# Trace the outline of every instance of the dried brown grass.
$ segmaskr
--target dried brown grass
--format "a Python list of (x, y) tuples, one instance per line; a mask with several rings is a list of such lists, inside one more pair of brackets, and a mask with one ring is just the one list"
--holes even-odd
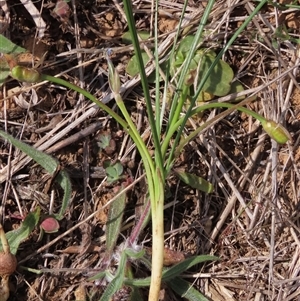
[[(201, 135), (186, 148), (177, 165), (206, 178), (215, 185), (214, 195), (205, 195), (182, 185), (174, 178), (169, 179), (170, 196), (166, 205), (166, 245), (175, 250), (190, 254), (214, 254), (220, 257), (220, 261), (185, 274), (211, 300), (296, 300), (300, 298), (299, 279), (299, 220), (300, 181), (299, 116), (300, 109), (299, 74), (299, 49), (292, 41), (276, 39), (276, 31), (281, 24), (286, 24), (294, 37), (299, 39), (300, 31), (291, 21), (298, 11), (281, 11), (271, 6), (265, 6), (223, 58), (234, 68), (236, 76), (244, 85), (246, 95), (256, 91), (259, 99), (248, 106), (265, 116), (279, 121), (287, 127), (294, 139), (292, 144), (280, 146), (270, 140), (251, 117), (234, 113)], [(28, 267), (42, 269), (45, 273), (38, 275), (20, 270), (13, 280), (14, 287), (10, 300), (73, 300), (82, 294), (100, 295), (102, 290), (87, 280), (90, 272), (96, 270), (104, 250), (103, 237), (106, 214), (103, 208), (115, 196), (103, 179), (103, 175), (94, 175), (92, 169), (101, 168), (104, 158), (128, 163), (128, 173), (138, 180), (143, 174), (134, 146), (114, 122), (79, 95), (43, 83), (29, 87), (20, 87), (26, 100), (36, 95), (39, 105), (26, 107), (19, 116), (13, 120), (9, 112), (14, 109), (9, 95), (0, 124), (11, 133), (43, 150), (54, 154), (73, 176), (73, 199), (57, 237), (47, 236), (38, 242), (36, 232), (23, 244), (18, 254), (19, 263)], [(86, 88), (106, 102), (112, 98), (106, 82), (106, 64), (101, 58), (102, 48), (117, 47), (114, 63), (119, 64), (124, 93), (127, 97), (128, 107), (145, 140), (150, 136), (138, 79), (129, 79), (124, 72), (124, 66), (130, 56), (130, 48), (121, 46), (116, 38), (126, 27), (122, 6), (102, 1), (86, 1), (72, 6), (73, 14), (62, 22), (50, 17), (51, 7), (46, 5), (41, 9), (43, 17), (48, 17), (48, 35), (43, 38), (48, 44), (48, 55), (42, 69), (59, 76), (64, 75), (72, 82)], [(47, 181), (44, 174), (30, 160), (7, 145), (2, 145), (0, 174), (3, 212), (2, 219), (6, 228), (15, 227), (19, 224), (8, 215), (9, 210), (25, 214), (39, 204), (47, 214), (50, 200), (40, 201)], [(221, 47), (253, 9), (252, 2), (230, 1), (217, 1), (210, 20), (211, 37), (207, 42), (208, 46)], [(182, 3), (162, 1), (160, 27), (163, 36), (160, 46), (161, 58), (172, 44), (173, 30), (182, 9)], [(27, 27), (30, 17), (19, 5), (6, 1), (15, 24), (9, 24), (6, 33), (16, 42), (21, 43), (20, 35), (32, 37), (30, 51), (38, 47), (34, 32)], [(103, 130), (110, 131), (118, 146), (112, 155), (93, 153), (93, 142)], [(145, 198), (144, 183), (141, 179), (129, 196), (126, 227), (131, 227), (131, 219), (135, 217), (134, 205)], [(199, 23), (203, 9), (199, 1), (188, 3), (185, 25), (193, 32)], [(151, 26), (151, 9), (148, 2), (136, 3), (137, 27), (149, 30)], [(38, 197), (30, 196), (30, 202), (16, 187), (34, 187)], [(43, 132), (36, 133), (35, 129), (47, 126), (55, 115), (61, 116), (57, 123)], [(54, 187), (52, 191), (55, 210), (59, 205), (60, 191)], [(74, 134), (77, 138), (59, 147), (55, 144)], [(149, 245), (151, 234), (149, 228), (140, 239)], [(8, 82), (5, 88), (8, 92), (18, 84)], [(82, 134), (83, 129), (98, 124), (91, 132)], [(215, 111), (204, 117), (206, 120), (215, 116)], [(83, 43), (92, 49), (81, 50)], [(277, 40), (278, 48), (273, 47)], [(125, 237), (129, 230), (124, 230)]]

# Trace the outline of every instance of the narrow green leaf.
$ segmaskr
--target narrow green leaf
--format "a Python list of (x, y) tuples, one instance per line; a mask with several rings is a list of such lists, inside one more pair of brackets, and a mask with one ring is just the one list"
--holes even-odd
[(196, 176), (196, 175), (181, 171), (177, 170), (175, 172), (176, 174), (179, 178), (182, 181), (186, 184), (198, 190), (202, 191), (206, 193), (212, 193), (214, 190), (214, 188), (212, 184), (200, 177)]
[(104, 278), (106, 275), (107, 271), (102, 271), (93, 276), (89, 278), (88, 277), (88, 281), (92, 281)]
[(207, 255), (198, 255), (200, 256), (196, 256), (189, 258), (188, 258), (181, 262), (175, 265), (170, 268), (163, 271), (163, 280), (166, 281), (180, 275), (182, 273), (186, 271), (193, 266), (197, 264), (202, 262), (218, 260), (219, 258), (215, 256)]
[(64, 193), (60, 210), (58, 214), (54, 216), (56, 217), (56, 219), (60, 220), (62, 219), (67, 208), (69, 204), (70, 198), (71, 200), (72, 188), (71, 181), (69, 175), (66, 171), (62, 170), (61, 170), (56, 177), (55, 180), (62, 188), (64, 192)]
[(124, 284), (125, 273), (126, 263), (127, 256), (125, 252), (122, 252), (117, 272), (114, 278), (109, 284), (103, 294), (100, 300), (98, 301), (110, 301), (112, 297), (117, 291), (121, 289)]
[[(21, 242), (28, 238), (31, 233), (35, 227), (38, 223), (40, 216), (40, 209), (38, 206), (35, 211), (28, 214), (27, 216), (18, 229), (11, 231), (7, 232), (6, 235), (7, 238), (10, 246), (11, 253), (15, 255)], [(0, 249), (2, 252), (2, 246), (0, 241)]]
[[(178, 276), (182, 273), (186, 271), (193, 266), (199, 263), (207, 261), (218, 260), (219, 258), (214, 256), (208, 255), (198, 255), (200, 256), (195, 256), (187, 259), (180, 263), (170, 268), (164, 268), (163, 270), (162, 277), (162, 281), (166, 281), (169, 283), (173, 279)], [(138, 279), (126, 279), (124, 280), (124, 284), (131, 286), (140, 287), (146, 287), (150, 285), (151, 277), (146, 277), (148, 278)]]
[[(109, 209), (108, 218), (108, 220), (106, 226), (106, 247), (108, 254), (111, 254), (115, 248), (116, 242), (119, 236), (124, 211), (125, 207), (126, 199), (126, 193), (122, 193), (111, 205)], [(123, 184), (116, 193), (118, 193), (124, 189)]]
[(55, 173), (59, 165), (56, 159), (55, 159), (49, 155), (40, 151), (29, 145), (24, 143), (1, 130), (0, 131), (0, 135), (7, 140), (16, 147), (21, 150), (29, 156), (36, 162), (43, 167), (46, 171), (52, 175)]
[(5, 53), (12, 53), (16, 54), (26, 52), (26, 49), (23, 48), (18, 46), (5, 37), (1, 34), (0, 35), (0, 52)]
[(194, 288), (193, 287), (190, 283), (178, 277), (176, 277), (170, 281), (167, 282), (168, 284), (180, 297), (185, 298), (190, 301), (210, 301), (206, 297)]
[[(43, 152), (38, 150), (33, 147), (14, 138), (10, 135), (5, 132), (0, 130), (0, 136), (6, 139), (16, 147), (20, 149), (45, 169), (49, 173), (52, 175), (56, 174), (59, 164), (57, 160), (51, 156)], [(55, 217), (59, 220), (61, 220), (68, 205), (71, 197), (71, 183), (70, 179), (68, 175), (65, 171), (61, 170), (58, 174), (55, 179), (62, 188), (64, 192), (64, 195), (60, 211)]]
[(145, 277), (147, 278), (138, 279), (140, 278), (130, 279), (125, 279), (124, 282), (125, 285), (136, 287), (146, 287), (150, 286), (151, 278), (149, 277)]
[[(128, 301), (132, 301), (143, 300), (143, 298), (139, 289), (139, 288), (131, 286), (131, 291), (130, 295), (128, 299)], [(135, 277), (134, 273), (132, 269), (131, 265), (127, 265), (126, 267), (126, 271), (125, 276), (126, 277), (129, 279), (134, 279)], [(128, 249), (126, 249), (125, 251), (126, 253)], [(125, 279), (124, 280), (125, 282)]]

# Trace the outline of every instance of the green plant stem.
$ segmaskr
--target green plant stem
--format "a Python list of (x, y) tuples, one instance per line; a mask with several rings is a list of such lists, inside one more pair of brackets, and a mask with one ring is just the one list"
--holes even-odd
[(203, 88), (203, 87), (209, 76), (213, 71), (213, 70), (223, 55), (229, 48), (234, 42), (241, 33), (248, 25), (261, 9), (268, 1), (269, 0), (262, 0), (253, 11), (242, 24), (225, 45), (218, 54), (215, 59), (206, 73), (202, 78), (196, 91), (191, 103), (192, 107), (193, 107), (198, 98), (199, 95)]
[(87, 91), (79, 87), (60, 78), (58, 78), (45, 74), (41, 74), (40, 79), (42, 81), (46, 80), (69, 88), (80, 93), (90, 100), (96, 104), (105, 111), (117, 121), (131, 137), (135, 143), (142, 157), (147, 177), (149, 192), (151, 199), (154, 200), (155, 196), (154, 190), (157, 185), (153, 182), (157, 178), (155, 169), (154, 164), (149, 152), (136, 128), (131, 119), (128, 113), (120, 94), (115, 94), (116, 101), (125, 118), (125, 120), (107, 106), (94, 97), (94, 96)]
[[(150, 94), (147, 77), (146, 75), (142, 57), (141, 50), (135, 26), (134, 14), (132, 8), (132, 4), (130, 0), (123, 0), (124, 8), (125, 13), (127, 18), (128, 26), (132, 39), (135, 52), (139, 63), (138, 65), (141, 79), (141, 83), (143, 88), (144, 94), (147, 110), (147, 114), (152, 131), (154, 145), (155, 147), (155, 161), (162, 171), (163, 169), (163, 162), (161, 153), (160, 144), (159, 134), (157, 131), (156, 124), (154, 116)], [(159, 116), (159, 111), (158, 114)]]
[[(225, 117), (229, 113), (235, 109), (239, 111), (244, 112), (255, 118), (261, 122), (263, 122), (267, 119), (253, 111), (241, 106), (228, 103), (208, 103), (210, 104), (205, 104), (199, 107), (198, 107), (191, 111), (190, 116), (192, 116), (208, 109), (221, 108), (226, 108), (230, 109), (230, 112), (226, 111), (222, 113)], [(162, 152), (163, 156), (165, 156), (169, 146), (169, 143), (172, 137), (185, 120), (185, 117), (182, 117), (170, 128), (163, 142), (162, 147)], [(184, 140), (186, 144), (201, 131), (212, 124), (212, 119), (204, 124), (195, 131), (188, 136), (191, 137)], [(175, 148), (172, 148), (168, 158), (167, 169), (169, 169), (172, 164), (173, 160), (174, 160), (173, 155), (175, 151)], [(221, 117), (218, 114), (217, 118)], [(180, 145), (184, 144), (181, 141)], [(178, 153), (178, 147), (176, 151)], [(250, 98), (248, 101), (252, 100)]]
[(157, 300), (159, 299), (159, 294), (161, 287), (162, 273), (163, 265), (164, 243), (164, 225), (163, 221), (164, 213), (164, 186), (165, 184), (161, 173), (159, 168), (157, 168), (157, 177), (155, 180), (155, 191), (154, 202), (151, 201), (152, 217), (152, 259), (151, 280), (149, 292), (148, 301)]
[[(153, 174), (152, 165), (153, 167), (153, 161), (150, 162), (141, 152), (142, 159), (145, 167), (147, 179), (149, 187), (149, 195), (151, 203), (153, 244), (151, 282), (149, 296), (149, 301), (155, 301), (159, 299), (159, 295), (161, 283), (163, 260), (163, 243), (164, 239), (163, 218), (164, 189), (165, 181), (165, 177), (163, 160), (161, 152), (161, 146), (159, 137), (160, 133), (159, 129), (160, 127), (159, 122), (156, 124), (152, 107), (149, 89), (142, 58), (141, 51), (135, 26), (134, 16), (131, 1), (129, 0), (123, 0), (124, 8), (126, 15), (129, 29), (133, 42), (134, 50), (139, 62), (139, 68), (145, 99), (147, 109), (147, 113), (152, 132), (155, 151), (155, 174)], [(160, 120), (161, 111), (159, 110), (156, 117)], [(149, 170), (151, 167), (151, 174)]]
[(148, 183), (149, 187), (149, 194), (153, 196), (154, 196), (154, 188), (153, 179), (156, 177), (155, 172), (155, 168), (154, 163), (146, 146), (132, 121), (130, 116), (125, 106), (122, 98), (120, 94), (118, 93), (114, 93), (115, 98), (116, 102), (124, 117), (132, 134), (131, 137), (135, 143), (138, 149), (143, 161), (146, 173)]
[[(208, 20), (209, 16), (214, 4), (215, 4), (215, 0), (209, 0), (207, 4), (204, 12), (198, 27), (195, 35), (193, 44), (191, 46), (187, 56), (183, 64), (182, 63), (182, 68), (180, 71), (180, 76), (178, 80), (177, 86), (179, 91), (182, 89), (184, 82), (186, 79), (187, 74), (189, 74), (189, 70), (190, 64), (194, 57), (200, 40), (201, 40), (203, 34), (204, 28)], [(167, 129), (168, 131), (170, 122), (173, 122), (173, 114), (177, 109), (179, 93), (175, 93), (173, 97), (172, 103), (170, 111), (169, 122)], [(205, 82), (205, 80), (202, 86), (203, 87)], [(193, 106), (195, 105), (191, 105), (191, 109)], [(187, 117), (185, 121), (186, 123), (187, 119)], [(180, 138), (181, 134), (181, 132), (179, 136)], [(177, 141), (178, 143), (179, 139), (179, 137)], [(176, 122), (178, 119), (174, 121)]]
[(158, 300), (158, 295), (160, 290), (163, 262), (163, 250), (164, 246), (163, 241), (164, 236), (163, 217), (164, 191), (164, 180), (159, 166), (155, 169), (154, 163), (145, 144), (142, 139), (130, 117), (120, 94), (114, 93), (115, 98), (118, 106), (122, 112), (125, 120), (118, 115), (107, 106), (99, 101), (90, 93), (62, 79), (43, 74), (41, 76), (41, 80), (47, 80), (69, 88), (82, 94), (108, 113), (118, 122), (119, 122), (128, 133), (135, 143), (141, 155), (146, 173), (150, 198), (151, 202), (152, 216), (153, 246), (151, 282), (150, 289), (149, 300)]
[[(177, 105), (174, 113), (172, 116), (171, 120), (169, 121), (170, 125), (169, 124), (169, 129), (172, 129), (175, 123), (180, 119), (180, 115), (184, 106), (185, 101), (186, 102), (188, 95), (189, 90), (189, 86), (185, 85), (179, 99), (179, 101)], [(164, 157), (163, 151), (162, 153), (163, 157)]]
[(155, 210), (156, 209), (152, 207), (155, 202), (155, 192), (154, 192), (156, 185), (153, 180), (157, 178), (153, 161), (146, 146), (145, 145), (141, 137), (135, 127), (127, 111), (123, 101), (120, 94), (115, 94), (116, 101), (126, 120), (123, 119), (106, 105), (101, 102), (97, 99), (91, 94), (85, 90), (62, 79), (51, 76), (45, 74), (41, 74), (40, 80), (42, 81), (46, 80), (69, 88), (80, 93), (93, 102), (115, 119), (124, 129), (130, 136), (133, 140), (137, 147), (141, 155), (147, 177), (149, 193), (151, 200), (151, 208)]
[(131, 119), (120, 94), (114, 92), (115, 99), (117, 104), (135, 137), (132, 137), (135, 142), (143, 161), (147, 179), (151, 204), (152, 220), (152, 231), (153, 235), (152, 250), (152, 263), (151, 280), (149, 296), (149, 300), (158, 300), (161, 283), (163, 263), (164, 233), (163, 215), (164, 195), (164, 178), (162, 177), (162, 173), (158, 165), (155, 169), (153, 161), (146, 146), (139, 135), (136, 128)]
[(163, 114), (162, 109), (161, 111), (160, 92), (160, 81), (159, 66), (158, 45), (158, 41), (159, 43), (158, 34), (158, 15), (159, 9), (158, 4), (159, 6), (159, 1), (155, 1), (155, 13), (154, 18), (155, 16), (154, 25), (154, 34), (155, 40), (154, 38), (155, 50), (155, 66), (158, 66), (155, 70), (155, 79), (156, 77), (155, 84), (155, 103), (156, 123), (156, 131), (159, 135), (161, 132), (161, 122), (162, 118), (161, 114)]
[(129, 131), (128, 126), (125, 120), (120, 117), (119, 115), (106, 105), (100, 101), (90, 93), (87, 91), (65, 80), (45, 74), (41, 74), (40, 77), (40, 81), (47, 81), (52, 82), (71, 89), (79, 93), (80, 93), (93, 102), (102, 109), (106, 112), (120, 124), (124, 129), (126, 131), (130, 134)]
[(96, 99), (92, 94), (81, 88), (62, 79), (43, 74), (39, 77), (41, 81), (48, 81), (67, 87), (84, 95), (84, 96), (92, 101), (105, 111), (117, 121), (131, 137), (135, 143), (139, 151), (143, 161), (148, 183), (149, 194), (151, 202), (152, 218), (153, 240), (152, 273), (149, 300), (159, 300), (154, 296), (158, 296), (160, 289), (163, 261), (163, 240), (164, 236), (163, 219), (164, 189), (164, 177), (159, 167), (155, 168), (154, 163), (146, 146), (132, 121), (125, 106), (120, 94), (115, 93), (116, 102), (123, 114), (125, 120), (118, 115), (107, 106)]
[[(177, 133), (171, 152), (173, 153), (179, 142), (186, 123), (197, 100), (199, 95), (203, 88), (203, 87), (209, 76), (222, 56), (234, 42), (238, 36), (246, 27), (268, 1), (269, 0), (262, 0), (254, 10), (238, 29), (226, 44), (222, 50), (218, 54), (208, 70), (201, 79), (196, 91), (192, 99), (189, 107)], [(178, 87), (182, 87), (183, 81), (184, 80), (183, 75), (187, 74), (189, 63), (193, 56), (197, 45), (193, 44), (187, 57), (185, 62), (188, 63), (183, 65), (183, 70), (181, 71), (182, 75), (179, 80)], [(207, 12), (209, 13), (213, 6), (213, 0), (209, 1), (203, 16), (203, 23), (201, 22), (196, 34), (195, 39), (196, 40), (202, 36), (198, 35), (198, 31), (202, 33), (203, 29), (201, 28), (201, 24), (205, 24), (208, 18)], [(169, 167), (171, 162), (172, 158), (169, 157), (168, 163)]]

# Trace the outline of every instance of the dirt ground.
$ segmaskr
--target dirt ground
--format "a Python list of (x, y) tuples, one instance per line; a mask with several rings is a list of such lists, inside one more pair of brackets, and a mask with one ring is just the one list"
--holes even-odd
[[(165, 219), (165, 246), (181, 258), (201, 254), (219, 255), (220, 261), (199, 266), (186, 272), (184, 276), (210, 300), (219, 301), (270, 300), (300, 300), (300, 217), (299, 213), (300, 187), (300, 91), (299, 87), (300, 33), (300, 8), (283, 9), (270, 4), (264, 7), (229, 49), (223, 58), (234, 70), (235, 75), (249, 95), (256, 90), (257, 99), (246, 107), (281, 123), (288, 129), (293, 141), (281, 146), (270, 139), (254, 119), (242, 113), (234, 112), (200, 135), (186, 147), (174, 166), (203, 177), (212, 183), (215, 189), (212, 194), (206, 194), (186, 186), (172, 174), (167, 181)], [(103, 207), (116, 193), (116, 185), (109, 184), (103, 167), (106, 161), (121, 162), (124, 170), (122, 179), (139, 180), (128, 193), (120, 244), (129, 235), (140, 214), (140, 205), (145, 201), (147, 192), (145, 179), (138, 179), (144, 174), (139, 154), (129, 137), (117, 123), (79, 94), (56, 85), (45, 83), (30, 85), (8, 79), (2, 87), (0, 103), (0, 127), (12, 135), (53, 155), (70, 175), (72, 183), (72, 198), (58, 232), (40, 237), (38, 228), (21, 244), (17, 254), (18, 269), (11, 277), (11, 292), (9, 301), (99, 300), (105, 285), (88, 279), (97, 272), (105, 250), (105, 231), (108, 209)], [(46, 25), (45, 31), (38, 30), (34, 18), (21, 1), (2, 1), (2, 34), (29, 52), (18, 57), (20, 63), (37, 67), (41, 72), (61, 77), (86, 89), (117, 111), (107, 80), (107, 65), (102, 52), (109, 48), (115, 50), (112, 60), (120, 75), (127, 108), (149, 148), (153, 148), (141, 85), (124, 71), (133, 53), (132, 49), (122, 41), (122, 34), (128, 30), (122, 2), (97, 0), (70, 1), (63, 12), (55, 10), (55, 1), (33, 1)], [(24, 159), (19, 151), (0, 139), (0, 173), (1, 221), (6, 231), (19, 228), (23, 217), (40, 205), (43, 215), (59, 211), (62, 192), (49, 175), (33, 161)], [(207, 29), (213, 31), (213, 36), (206, 46), (220, 50), (253, 9), (255, 2), (229, 1), (216, 1)], [(159, 23), (160, 43), (165, 43), (166, 51), (172, 47), (172, 40), (183, 6), (182, 0), (174, 2), (161, 1)], [(150, 32), (154, 29), (151, 2), (138, 1), (133, 3), (137, 29)], [(186, 12), (190, 34), (195, 32), (202, 16), (205, 2), (189, 0)], [(139, 236), (139, 241), (151, 254), (151, 225)], [(161, 300), (184, 300), (164, 285)], [(110, 147), (101, 151), (99, 144), (104, 135), (111, 135)], [(221, 111), (217, 110), (204, 113), (201, 120), (191, 120), (198, 125)], [(149, 277), (149, 271), (142, 265), (135, 268), (137, 277)], [(125, 288), (114, 300), (127, 300), (128, 292)], [(192, 130), (192, 126), (186, 129), (187, 134)], [(142, 290), (146, 300), (147, 290)]]

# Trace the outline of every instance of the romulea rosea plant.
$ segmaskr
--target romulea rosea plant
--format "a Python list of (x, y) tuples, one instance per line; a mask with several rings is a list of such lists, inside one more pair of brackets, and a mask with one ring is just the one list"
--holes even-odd
[[(141, 156), (147, 180), (147, 185), (150, 205), (146, 207), (143, 218), (146, 220), (151, 208), (152, 230), (152, 264), (146, 258), (142, 248), (137, 245), (137, 235), (132, 235), (118, 250), (118, 269), (113, 273), (109, 271), (103, 271), (99, 277), (105, 277), (109, 283), (100, 301), (108, 300), (124, 285), (136, 288), (150, 285), (149, 300), (153, 301), (158, 300), (158, 296), (161, 286), (161, 281), (165, 281), (180, 295), (186, 294), (186, 298), (195, 300), (195, 292), (178, 276), (184, 271), (196, 263), (217, 259), (211, 256), (204, 257), (198, 256), (186, 260), (167, 270), (163, 268), (164, 236), (163, 211), (165, 196), (165, 184), (172, 170), (175, 160), (179, 155), (184, 146), (192, 140), (199, 132), (213, 124), (214, 121), (208, 121), (191, 133), (187, 138), (183, 138), (182, 132), (189, 118), (206, 110), (217, 108), (225, 108), (229, 109), (216, 117), (220, 119), (234, 110), (238, 110), (250, 115), (257, 119), (271, 138), (282, 144), (291, 139), (289, 134), (283, 126), (256, 113), (244, 107), (243, 104), (254, 98), (249, 98), (236, 105), (229, 103), (206, 103), (196, 107), (197, 102), (207, 98), (204, 93), (208, 93), (210, 97), (229, 93), (232, 77), (232, 73), (228, 70), (230, 80), (222, 84), (222, 91), (211, 90), (208, 79), (216, 66), (226, 69), (219, 59), (232, 43), (237, 36), (267, 1), (262, 1), (230, 40), (224, 49), (218, 53), (208, 50), (201, 50), (197, 49), (199, 42), (203, 36), (202, 32), (215, 1), (209, 1), (200, 24), (194, 36), (188, 38), (190, 44), (188, 50), (175, 46), (170, 53), (170, 65), (167, 74), (176, 78), (177, 91), (170, 98), (168, 77), (164, 84), (164, 92), (163, 99), (168, 99), (170, 110), (165, 110), (160, 97), (160, 78), (158, 72), (158, 45), (155, 46), (154, 52), (156, 68), (156, 96), (154, 106), (150, 94), (141, 52), (133, 18), (133, 14), (130, 1), (124, 1), (124, 7), (128, 21), (129, 30), (131, 34), (143, 87), (148, 117), (153, 136), (154, 154), (150, 152), (132, 120), (120, 92), (121, 83), (110, 56), (112, 51), (105, 52), (109, 72), (108, 81), (116, 102), (123, 116), (121, 116), (88, 92), (67, 81), (41, 73), (37, 70), (16, 65), (12, 58), (9, 62), (10, 75), (17, 80), (32, 83), (44, 81), (49, 81), (69, 88), (82, 94), (88, 99), (92, 101), (118, 122), (130, 136), (134, 142)], [(135, 279), (129, 276), (128, 264), (132, 259), (142, 261), (151, 271), (151, 279)], [(208, 193), (212, 191), (210, 184), (198, 177), (186, 173), (178, 174), (180, 179), (194, 187)], [(113, 254), (120, 227), (120, 220), (118, 219), (107, 229), (107, 237), (115, 237), (108, 239), (109, 257)], [(124, 204), (124, 199), (119, 199), (117, 203), (120, 209)], [(167, 124), (163, 126), (162, 119), (168, 113)], [(208, 62), (201, 70), (201, 63)], [(180, 287), (186, 287), (185, 291), (179, 291)], [(112, 213), (111, 218), (115, 218)]]
[[(36, 70), (31, 69), (20, 66), (14, 66), (11, 70), (11, 74), (15, 79), (31, 83), (47, 80), (70, 88), (83, 94), (118, 121), (129, 134), (134, 141), (141, 155), (144, 165), (147, 177), (148, 188), (152, 190), (149, 196), (151, 202), (155, 201), (155, 205), (151, 205), (152, 218), (152, 222), (156, 230), (153, 234), (153, 245), (152, 256), (157, 256), (154, 251), (158, 244), (155, 240), (155, 236), (163, 242), (163, 210), (165, 182), (172, 167), (172, 163), (186, 144), (201, 130), (210, 125), (210, 122), (206, 123), (191, 134), (185, 139), (181, 140), (174, 151), (170, 165), (165, 167), (159, 168), (143, 141), (129, 115), (119, 91), (120, 87), (120, 82), (118, 74), (115, 70), (108, 55), (107, 60), (109, 68), (109, 80), (110, 86), (119, 107), (123, 114), (124, 119), (104, 104), (100, 102), (92, 95), (88, 92), (64, 80), (40, 73)], [(113, 274), (108, 271), (99, 273), (96, 277), (104, 277), (108, 279), (109, 283), (100, 300), (102, 301), (109, 300), (113, 294), (114, 294), (125, 285), (134, 288), (132, 292), (136, 297), (136, 288), (151, 285), (150, 279), (138, 280), (130, 279), (126, 271), (127, 262), (134, 260), (142, 261), (151, 271), (153, 276), (156, 259), (152, 257), (152, 265), (144, 256), (145, 254), (140, 247), (136, 248), (137, 235), (127, 241), (122, 248), (118, 250), (120, 258), (118, 263), (119, 267), (117, 271)], [(271, 138), (282, 144), (290, 140), (290, 135), (281, 125), (239, 105), (234, 105), (227, 103), (207, 103), (190, 111), (191, 116), (212, 108), (221, 108), (236, 109), (251, 115), (261, 122), (262, 126)], [(211, 256), (196, 256), (176, 265), (170, 270), (159, 269), (161, 272), (161, 279), (169, 284), (175, 292), (182, 294), (187, 293), (179, 287), (184, 287), (185, 281), (178, 277), (184, 270), (197, 263), (209, 260), (213, 260), (218, 258)], [(115, 203), (114, 212), (118, 217), (118, 226), (112, 224), (107, 230), (112, 238), (106, 239), (109, 244), (109, 256), (112, 256), (113, 251), (117, 241), (117, 237), (119, 233), (122, 214), (119, 211), (125, 204), (124, 198), (120, 197)], [(184, 121), (184, 117), (179, 117), (166, 134), (164, 140), (159, 143), (163, 162), (167, 159), (168, 151), (168, 143), (179, 127)], [(204, 180), (188, 173), (178, 173), (179, 178), (192, 186), (207, 192), (211, 192), (211, 185)], [(193, 300), (193, 296), (199, 294), (188, 286), (190, 300)], [(145, 220), (150, 211), (148, 206), (148, 210), (144, 215)], [(159, 261), (163, 261), (163, 253), (161, 253)], [(116, 220), (116, 216), (112, 215), (110, 220)], [(154, 283), (156, 287), (160, 288), (160, 283)], [(174, 281), (178, 284), (173, 286)], [(109, 231), (114, 231), (112, 235)]]

